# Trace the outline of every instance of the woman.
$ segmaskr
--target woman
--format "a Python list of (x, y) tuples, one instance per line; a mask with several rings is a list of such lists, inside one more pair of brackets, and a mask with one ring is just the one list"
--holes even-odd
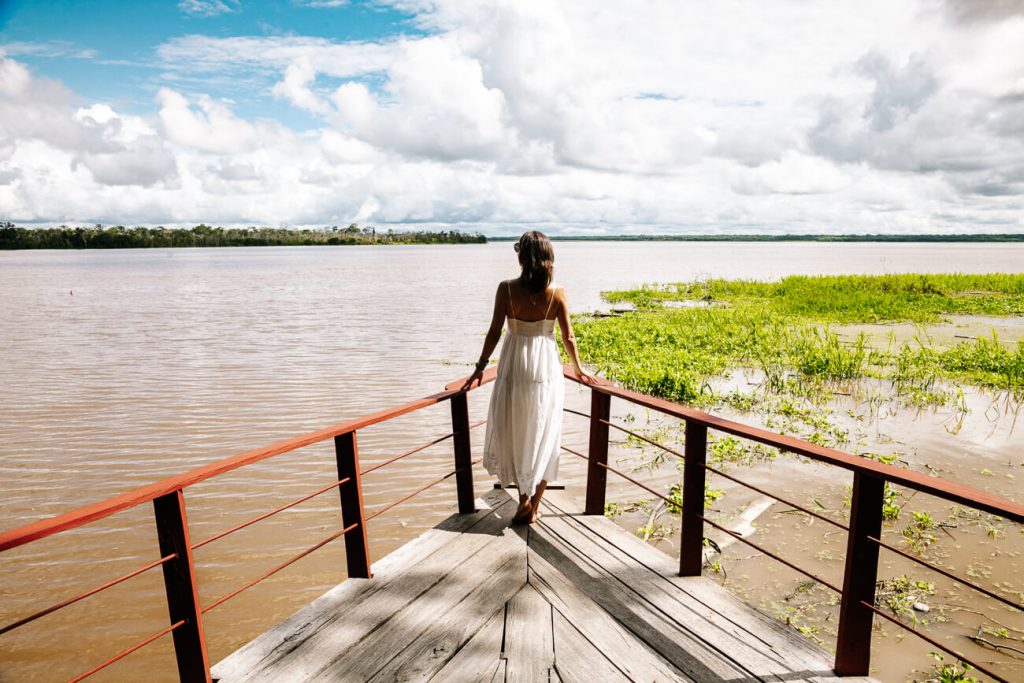
[(564, 346), (573, 364), (577, 378), (590, 384), (595, 379), (581, 368), (564, 290), (552, 282), (554, 255), (550, 240), (539, 231), (524, 233), (514, 247), (522, 270), (518, 278), (500, 283), (496, 292), (492, 319), (479, 362), (462, 389), (468, 389), (478, 382), (501, 335), (503, 323), (508, 319), (508, 333), (502, 347), (496, 380), (490, 402), (483, 461), (485, 468), (505, 485), (515, 483), (519, 492), (519, 507), (513, 519), (513, 523), (534, 522), (540, 517), (539, 505), (548, 482), (557, 476), (564, 391), (561, 362), (554, 336), (554, 324), (558, 321)]

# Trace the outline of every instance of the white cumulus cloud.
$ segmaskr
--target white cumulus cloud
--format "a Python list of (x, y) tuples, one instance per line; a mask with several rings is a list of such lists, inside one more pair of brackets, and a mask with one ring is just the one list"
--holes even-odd
[[(986, 9), (939, 0), (740, 3), (622, 3), (609, 0), (402, 0), (386, 3), (414, 14), (414, 31), (377, 40), (337, 41), (311, 36), (176, 36), (156, 48), (156, 58), (166, 75), (148, 112), (129, 115), (110, 103), (84, 101), (63, 84), (32, 72), (15, 56), (0, 59), (0, 214), (24, 221), (92, 220), (276, 224), (457, 223), (491, 232), (514, 232), (527, 223), (565, 231), (651, 232), (689, 230), (914, 231), (1024, 230), (1024, 16), (1013, 3), (985, 3)], [(178, 6), (197, 17), (239, 9), (229, 0), (187, 0)], [(232, 87), (243, 88), (267, 109), (232, 102)], [(269, 115), (292, 110), (305, 127)]]

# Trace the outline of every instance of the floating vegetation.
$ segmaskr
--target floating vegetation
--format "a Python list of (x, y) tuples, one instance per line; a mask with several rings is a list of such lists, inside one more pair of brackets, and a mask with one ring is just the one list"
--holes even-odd
[[(739, 420), (884, 464), (950, 478), (1007, 496), (1024, 461), (1000, 442), (988, 454), (975, 446), (998, 432), (1010, 436), (1024, 404), (1024, 345), (973, 320), (942, 321), (943, 316), (1019, 316), (1004, 327), (1012, 330), (1024, 313), (1024, 275), (926, 275), (791, 277), (776, 283), (710, 280), (604, 293), (607, 301), (633, 308), (604, 317), (577, 316), (575, 326), (584, 359), (627, 388), (678, 402), (740, 415)], [(920, 497), (913, 488), (885, 482), (882, 503), (883, 527), (891, 542), (1016, 601), (1024, 597), (1014, 569), (1024, 527), (983, 512)], [(777, 580), (774, 566), (714, 531), (706, 529), (705, 573), (745, 594), (805, 636), (825, 645), (835, 636), (836, 598), (816, 584), (792, 576)], [(1024, 650), (1021, 630), (987, 610), (979, 612), (961, 587), (930, 583), (901, 573), (909, 570), (890, 557), (881, 561), (876, 604), (899, 618), (944, 633), (960, 633), (980, 647), (1011, 657)], [(844, 522), (853, 489), (829, 467), (792, 468), (801, 455), (779, 458), (779, 450), (711, 429), (707, 445), (707, 464), (721, 471), (751, 468), (741, 479), (816, 507), (827, 517)], [(841, 533), (828, 529), (792, 534), (796, 510), (765, 504), (738, 485), (708, 477), (703, 504), (717, 522), (742, 535), (759, 534), (789, 550), (799, 550), (815, 569), (836, 571), (845, 544)], [(652, 543), (668, 540), (678, 527), (682, 498), (679, 460), (646, 442), (646, 438), (682, 452), (685, 439), (683, 422), (646, 413), (623, 418), (643, 438), (627, 437), (617, 444), (635, 449), (627, 459), (672, 501), (631, 508), (638, 514), (623, 521)], [(974, 681), (963, 664), (940, 661), (922, 676), (931, 681)], [(605, 514), (621, 516), (625, 504), (609, 504)], [(955, 448), (945, 436), (962, 434)]]
[(935, 594), (935, 585), (931, 582), (910, 579), (905, 575), (881, 580), (876, 583), (876, 605), (887, 607), (896, 616), (909, 617), (916, 625), (917, 621), (916, 611), (927, 612), (923, 600)]
[[(926, 683), (980, 683), (979, 679), (972, 677), (967, 673), (973, 668), (968, 664), (958, 661), (952, 664), (945, 663), (942, 655), (933, 651), (930, 655), (936, 662), (929, 678), (925, 679)], [(959, 668), (962, 664), (963, 668)]]
[[(578, 317), (575, 326), (585, 359), (631, 389), (673, 400), (711, 407), (737, 399), (716, 395), (710, 381), (740, 367), (760, 371), (764, 388), (777, 393), (823, 390), (821, 384), (871, 378), (887, 380), (895, 391), (913, 405), (945, 404), (955, 398), (955, 392), (942, 387), (941, 382), (964, 383), (1008, 391), (1019, 397), (1024, 393), (1024, 345), (1001, 342), (995, 333), (939, 347), (924, 332), (897, 345), (891, 335), (885, 348), (875, 348), (862, 331), (853, 341), (841, 338), (830, 326), (835, 323), (936, 322), (944, 315), (1024, 315), (1024, 275), (999, 274), (991, 275), (917, 275), (789, 277), (777, 282), (713, 280), (603, 293), (609, 303), (632, 303), (637, 311), (618, 316), (597, 318)], [(717, 301), (728, 305), (682, 308), (666, 307), (665, 303), (696, 300)]]

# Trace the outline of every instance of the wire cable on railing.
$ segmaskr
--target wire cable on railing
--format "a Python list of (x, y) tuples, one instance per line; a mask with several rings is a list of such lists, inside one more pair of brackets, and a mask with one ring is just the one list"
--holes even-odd
[(745, 538), (741, 535), (722, 526), (708, 519), (703, 515), (697, 515), (701, 520), (715, 528), (750, 546), (771, 558), (774, 559), (796, 571), (842, 595), (842, 590), (834, 585), (813, 574), (812, 574)]
[(359, 472), (361, 477), (385, 466), (426, 449), (427, 448), (441, 442), (454, 436), (454, 432), (428, 442), (411, 450), (385, 461), (374, 465)]
[(308, 549), (294, 556), (285, 562), (265, 573), (260, 577), (249, 582), (216, 600), (209, 605), (201, 609), (201, 613), (204, 614), (249, 588), (253, 586), (292, 564), (355, 528), (358, 527), (358, 523), (354, 523), (327, 537)]
[[(409, 456), (424, 450), (445, 440), (453, 437), (455, 433), (452, 432), (415, 448), (383, 462), (374, 465), (360, 472), (360, 477)], [(486, 423), (486, 420), (482, 420), (469, 426), (470, 431)]]
[(186, 620), (179, 620), (179, 621), (164, 629), (148, 637), (139, 643), (121, 652), (92, 669), (69, 680), (69, 683), (76, 683), (100, 671), (108, 666), (142, 648), (161, 637), (185, 624)]
[[(603, 463), (597, 462), (596, 464), (612, 472), (642, 488), (661, 499), (670, 505), (678, 507), (678, 503), (673, 501), (662, 494), (624, 473)], [(567, 448), (563, 444), (562, 449), (577, 456), (589, 461), (587, 456), (574, 450)]]
[[(672, 454), (682, 459), (685, 459), (684, 455), (679, 452), (619, 425), (604, 419), (599, 418), (599, 422), (623, 432)], [(589, 414), (584, 413), (563, 407), (563, 411), (587, 418), (592, 418)]]
[[(436, 485), (453, 476), (465, 468), (457, 468), (438, 479), (414, 491), (408, 495), (377, 510), (372, 514), (366, 517), (366, 521), (368, 522), (383, 513)], [(470, 464), (472, 465), (478, 464), (482, 459), (477, 459)]]
[(876, 537), (868, 535), (867, 539), (918, 564), (930, 569), (957, 582), (972, 588), (1017, 610), (1024, 611), (1024, 607), (968, 580), (957, 576), (937, 566), (909, 554), (902, 550), (882, 541)]
[(42, 617), (123, 582), (153, 568), (161, 565), (177, 557), (177, 553), (173, 553), (153, 562), (101, 585), (88, 590), (80, 594), (12, 623), (0, 628), (0, 635), (24, 625)]
[[(849, 527), (795, 503), (743, 481), (709, 465), (703, 464), (706, 469), (743, 486), (774, 499), (821, 520), (848, 531)], [(600, 418), (600, 422), (630, 435), (645, 442), (675, 455), (685, 461), (685, 456), (677, 451), (637, 433), (606, 420)]]
[(623, 432), (674, 455), (681, 459), (685, 460), (685, 456), (677, 451), (651, 439), (619, 425), (603, 419), (598, 418), (601, 423)]
[(864, 601), (860, 601), (861, 605), (868, 608), (873, 612), (904, 629), (913, 633), (930, 644), (957, 658), (961, 662), (968, 664), (982, 673), (1002, 683), (1009, 683), (1006, 679), (978, 665), (965, 657), (922, 632), (914, 628), (887, 614), (883, 611), (875, 606)]
[[(717, 529), (756, 549), (761, 552), (842, 595), (842, 590), (832, 584), (802, 569), (732, 531), (708, 519), (702, 515), (699, 515), (700, 519)], [(678, 507), (680, 503), (671, 500), (660, 493), (627, 475), (603, 463), (598, 462), (596, 464), (623, 477), (673, 506)], [(588, 460), (587, 456), (561, 445), (561, 449)]]
[(194, 550), (253, 524), (308, 500), (330, 490), (350, 481), (351, 477), (346, 477), (338, 481), (266, 513), (260, 515), (245, 522), (195, 544), (190, 547)]
[(752, 490), (774, 499), (821, 520), (844, 530), (849, 531), (849, 527), (845, 525), (790, 501), (775, 494), (762, 489), (730, 475), (721, 470), (705, 464), (704, 468), (712, 472)]

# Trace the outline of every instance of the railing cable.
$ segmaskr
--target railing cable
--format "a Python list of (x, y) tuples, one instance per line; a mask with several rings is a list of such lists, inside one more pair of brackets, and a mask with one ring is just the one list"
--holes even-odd
[[(700, 519), (712, 526), (763, 553), (815, 581), (842, 595), (842, 590), (830, 583), (804, 570), (736, 533), (708, 519), (702, 515), (699, 515)], [(598, 462), (597, 465), (615, 473), (656, 496), (674, 507), (679, 507), (679, 503), (671, 500), (660, 493), (631, 477), (603, 463)], [(561, 445), (562, 449), (580, 457), (589, 460), (585, 455)]]
[(757, 492), (781, 502), (809, 515), (844, 530), (849, 531), (849, 527), (837, 521), (831, 519), (786, 499), (730, 475), (721, 470), (705, 464), (704, 468), (716, 474)]
[(358, 523), (354, 523), (331, 535), (260, 576), (260, 577), (251, 581), (216, 600), (209, 605), (200, 609), (203, 615), (247, 589), (253, 586), (292, 564), (355, 528), (358, 527)]
[(116, 585), (178, 557), (177, 553), (172, 553), (153, 562), (101, 585), (88, 590), (82, 593), (10, 624), (0, 629), (0, 635), (24, 625), (49, 614)]
[(316, 491), (286, 504), (266, 513), (260, 515), (245, 522), (197, 543), (191, 546), (193, 550), (197, 549), (230, 534), (292, 507), (324, 493), (352, 480), (349, 476), (335, 482)]
[(864, 601), (860, 601), (861, 605), (869, 609), (873, 612), (904, 629), (916, 635), (930, 644), (957, 658), (960, 661), (968, 664), (982, 673), (1002, 683), (1009, 683), (1006, 679), (990, 671), (966, 658), (960, 654), (927, 635), (921, 631), (905, 624), (896, 618), (889, 615), (879, 608)]
[(799, 567), (737, 533), (728, 529), (721, 525), (713, 521), (708, 519), (703, 515), (697, 515), (702, 521), (743, 543), (750, 546), (769, 557), (785, 565), (841, 595), (843, 591), (831, 583)]
[[(428, 442), (383, 462), (374, 465), (364, 470), (360, 471), (360, 476), (363, 476), (376, 470), (409, 456), (422, 451), (445, 440), (453, 437), (456, 434), (453, 432)], [(486, 423), (486, 420), (482, 420), (469, 426), (470, 431)]]
[(913, 556), (900, 549), (882, 541), (876, 537), (868, 535), (867, 539), (901, 556), (938, 573), (957, 582), (967, 586), (1007, 605), (1010, 607), (1020, 611), (1024, 611), (1024, 607), (966, 579), (957, 576), (935, 565)]
[[(383, 507), (378, 509), (372, 514), (366, 517), (366, 522), (368, 522), (381, 514), (410, 499), (415, 496), (453, 476), (465, 468), (457, 468), (436, 480), (414, 491), (406, 496)], [(482, 459), (477, 459), (470, 464), (472, 465), (478, 464)]]
[[(678, 502), (673, 501), (662, 494), (620, 471), (603, 463), (597, 462), (596, 464), (614, 473), (656, 496), (674, 507), (678, 507)], [(568, 448), (563, 445), (561, 448), (566, 451), (589, 461), (588, 457), (577, 451)]]
[(76, 683), (98, 672), (125, 657), (142, 648), (163, 636), (175, 630), (185, 624), (186, 620), (179, 620), (179, 621), (164, 629), (148, 637), (139, 643), (127, 649), (122, 651), (116, 655), (86, 672), (78, 675), (68, 681), (68, 683)]

